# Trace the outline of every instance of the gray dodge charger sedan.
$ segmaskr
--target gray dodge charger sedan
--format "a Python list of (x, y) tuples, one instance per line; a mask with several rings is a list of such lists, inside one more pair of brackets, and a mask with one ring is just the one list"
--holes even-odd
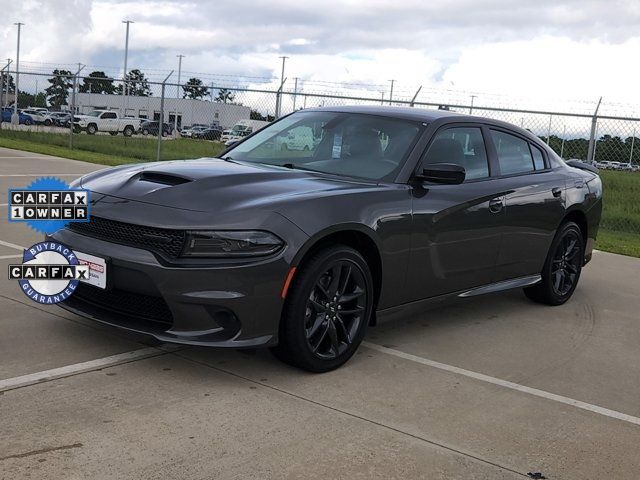
[(94, 259), (102, 279), (94, 285), (82, 283), (62, 307), (76, 313), (120, 328), (152, 335), (161, 341), (219, 347), (269, 347), (283, 361), (317, 373), (339, 367), (355, 353), (367, 329), (389, 313), (418, 308), (429, 302), (520, 288), (534, 301), (558, 306), (568, 300), (577, 286), (582, 268), (591, 258), (602, 210), (602, 184), (596, 170), (581, 163), (567, 164), (533, 134), (504, 122), (441, 111), (384, 107), (338, 107), (302, 110), (285, 117), (241, 141), (216, 158), (122, 166), (88, 174), (74, 184), (91, 191), (92, 217), (90, 223), (72, 223), (51, 237)]

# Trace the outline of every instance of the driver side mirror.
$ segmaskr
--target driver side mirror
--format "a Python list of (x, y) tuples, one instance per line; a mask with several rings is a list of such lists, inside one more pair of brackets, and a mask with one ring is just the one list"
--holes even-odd
[(421, 174), (415, 175), (415, 178), (421, 181), (425, 181), (442, 184), (460, 184), (464, 182), (466, 175), (465, 168), (457, 164), (445, 163), (437, 163), (435, 164), (429, 164), (424, 167)]

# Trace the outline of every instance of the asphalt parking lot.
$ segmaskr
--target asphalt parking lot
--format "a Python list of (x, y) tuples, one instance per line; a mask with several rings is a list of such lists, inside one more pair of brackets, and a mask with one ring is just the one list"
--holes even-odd
[[(4, 273), (0, 289), (0, 479), (211, 478), (462, 478), (485, 479), (529, 478), (528, 473), (540, 472), (549, 479), (636, 479), (640, 468), (640, 260), (597, 251), (571, 301), (561, 307), (546, 307), (531, 303), (519, 291), (468, 300), (399, 319), (369, 330), (365, 344), (344, 368), (322, 375), (308, 374), (283, 365), (264, 351), (226, 351), (186, 347), (168, 348), (147, 339), (93, 324), (58, 308), (33, 304)], [(68, 181), (100, 166), (0, 148), (0, 204), (6, 209), (8, 188), (25, 186), (38, 176), (56, 175)], [(0, 226), (0, 262), (4, 271), (21, 258), (21, 249), (40, 240), (40, 236), (21, 224), (10, 224), (3, 215)]]

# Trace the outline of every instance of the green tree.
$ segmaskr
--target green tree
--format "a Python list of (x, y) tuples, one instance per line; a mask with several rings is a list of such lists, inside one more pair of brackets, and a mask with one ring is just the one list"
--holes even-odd
[(183, 92), (183, 98), (197, 99), (201, 99), (205, 96), (209, 94), (209, 88), (204, 85), (201, 79), (195, 78), (190, 78), (186, 84), (182, 86)]
[(231, 103), (233, 102), (235, 98), (235, 94), (229, 90), (224, 88), (218, 90), (218, 94), (214, 100), (215, 102), (224, 103)]
[(83, 82), (79, 87), (79, 91), (85, 93), (111, 94), (115, 93), (116, 89), (113, 79), (108, 77), (103, 71), (94, 71), (84, 78)]
[(35, 95), (24, 91), (20, 91), (18, 95), (18, 108), (37, 107), (47, 107), (46, 95), (42, 92), (37, 93)]
[[(151, 96), (151, 90), (147, 79), (143, 72), (138, 69), (132, 69), (125, 77), (128, 85), (127, 90), (129, 96), (142, 96), (144, 97)], [(121, 83), (116, 89), (116, 93), (122, 94), (123, 87)]]
[[(13, 76), (5, 72), (1, 72), (0, 76), (2, 79), (3, 92), (6, 94), (7, 92), (11, 94), (15, 93), (15, 82)], [(8, 91), (7, 89), (8, 86)]]
[(258, 110), (251, 109), (250, 114), (250, 119), (255, 120), (267, 121), (271, 122), (275, 120), (275, 117), (271, 115), (267, 114), (266, 116), (257, 111)]
[(69, 92), (73, 85), (72, 81), (73, 73), (67, 70), (54, 69), (52, 78), (48, 79), (50, 86), (45, 91), (49, 104), (56, 108), (60, 108), (61, 105), (66, 104)]

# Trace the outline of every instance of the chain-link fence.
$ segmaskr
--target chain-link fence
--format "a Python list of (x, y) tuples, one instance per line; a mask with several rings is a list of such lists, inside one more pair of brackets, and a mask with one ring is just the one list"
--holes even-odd
[(429, 96), (433, 101), (426, 102), (406, 95), (390, 99), (361, 90), (354, 94), (319, 87), (305, 88), (290, 82), (280, 89), (271, 84), (245, 87), (209, 84), (193, 78), (177, 83), (175, 73), (161, 81), (150, 81), (139, 71), (133, 69), (125, 80), (96, 75), (86, 76), (66, 70), (57, 70), (52, 74), (29, 72), (16, 73), (5, 68), (0, 77), (2, 116), (0, 140), (4, 146), (37, 145), (51, 147), (46, 153), (64, 155), (63, 148), (92, 153), (94, 161), (107, 164), (213, 156), (225, 149), (223, 141), (237, 139), (294, 110), (323, 106), (358, 105), (390, 105), (432, 109), (444, 109), (502, 120), (525, 128), (539, 137), (563, 158), (587, 161), (600, 167), (605, 184), (605, 211), (602, 227), (623, 239), (630, 234), (639, 245), (640, 222), (640, 118), (596, 114), (595, 104), (592, 111), (572, 112), (542, 111), (446, 102), (452, 97), (443, 93), (441, 102), (432, 91)]

